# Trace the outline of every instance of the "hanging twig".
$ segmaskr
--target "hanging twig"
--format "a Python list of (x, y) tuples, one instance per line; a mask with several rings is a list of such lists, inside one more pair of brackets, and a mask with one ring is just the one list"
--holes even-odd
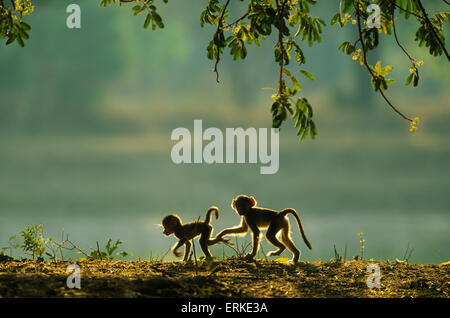
[[(369, 65), (367, 61), (367, 54), (366, 50), (362, 36), (360, 13), (358, 2), (360, 0), (356, 0), (356, 5), (354, 0), (353, 3), (356, 11), (358, 30), (359, 37), (363, 53), (363, 62), (366, 68), (374, 80), (376, 77)], [(398, 114), (403, 118), (408, 121), (412, 122), (413, 120), (409, 118), (399, 111), (390, 101), (385, 95), (381, 89), (379, 89), (379, 91), (382, 96), (389, 106)]]
[[(218, 25), (216, 33), (214, 37), (217, 37), (222, 27), (223, 22), (223, 18), (227, 8), (230, 2), (230, 0), (227, 0), (226, 4), (225, 4), (222, 12), (218, 22)], [(219, 76), (218, 69), (217, 67), (220, 60), (220, 51), (219, 46), (217, 49), (216, 60), (213, 71), (216, 73), (216, 82), (219, 83)]]
[(398, 37), (395, 24), (395, 6), (392, 6), (392, 22), (394, 37), (398, 46), (400, 47), (405, 54), (410, 60), (410, 61), (414, 63), (415, 61), (416, 60), (412, 58), (406, 50), (400, 43)]

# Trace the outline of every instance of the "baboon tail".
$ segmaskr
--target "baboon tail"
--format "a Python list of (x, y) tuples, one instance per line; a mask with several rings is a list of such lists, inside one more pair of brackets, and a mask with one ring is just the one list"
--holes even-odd
[(288, 214), (290, 214), (294, 215), (298, 225), (300, 233), (304, 241), (308, 248), (312, 250), (312, 247), (305, 234), (303, 228), (302, 224), (299, 217), (297, 213), (294, 209), (289, 208), (281, 211), (280, 214), (282, 214), (284, 216)]
[(205, 223), (210, 224), (211, 217), (211, 213), (213, 212), (215, 213), (215, 217), (217, 220), (218, 216), (218, 207), (214, 206), (212, 206), (207, 210), (206, 214)]

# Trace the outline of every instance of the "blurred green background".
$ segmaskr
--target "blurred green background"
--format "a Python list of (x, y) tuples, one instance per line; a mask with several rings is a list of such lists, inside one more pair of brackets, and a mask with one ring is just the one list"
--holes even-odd
[[(234, 62), (227, 52), (219, 65), (221, 84), (216, 84), (212, 61), (206, 59), (206, 47), (215, 31), (213, 27), (200, 28), (199, 15), (206, 2), (173, 0), (158, 7), (167, 28), (154, 32), (142, 29), (143, 17), (133, 17), (129, 6), (100, 8), (99, 1), (78, 1), (82, 10), (82, 30), (70, 30), (65, 26), (67, 1), (37, 2), (35, 13), (28, 19), (34, 28), (24, 50), (15, 45), (0, 48), (0, 246), (5, 246), (9, 236), (32, 224), (44, 224), (46, 236), (59, 237), (62, 228), (84, 249), (117, 237), (124, 241), (122, 249), (133, 253), (133, 258), (149, 259), (162, 254), (177, 241), (174, 237), (164, 237), (158, 225), (166, 214), (178, 213), (184, 221), (196, 220), (212, 204), (220, 207), (220, 219), (212, 221), (216, 233), (225, 227), (238, 224), (239, 218), (230, 207), (231, 199), (238, 194), (254, 195), (261, 206), (277, 209), (292, 207), (300, 212), (306, 233), (314, 248), (310, 252), (302, 242), (297, 228), (293, 227), (293, 238), (302, 251), (302, 260), (329, 259), (334, 257), (333, 245), (342, 255), (347, 244), (347, 259), (359, 253), (358, 231), (365, 233), (365, 257), (384, 260), (402, 258), (408, 244), (414, 249), (410, 261), (417, 263), (439, 263), (450, 259), (450, 144), (449, 65), (445, 57), (433, 58), (414, 42), (415, 23), (399, 23), (400, 39), (414, 57), (423, 60), (420, 86), (414, 89), (403, 85), (410, 68), (408, 60), (394, 44), (394, 38), (381, 35), (382, 47), (370, 58), (372, 63), (381, 58), (383, 65), (394, 65), (393, 76), (397, 82), (388, 92), (395, 104), (410, 117), (420, 116), (421, 122), (417, 133), (408, 133), (408, 124), (391, 111), (379, 95), (372, 92), (367, 73), (358, 63), (336, 49), (341, 42), (355, 38), (354, 27), (326, 27), (321, 44), (305, 49), (307, 64), (305, 68), (317, 77), (314, 83), (303, 81), (304, 94), (314, 106), (319, 133), (317, 139), (299, 143), (291, 122), (284, 124), (280, 137), (280, 169), (276, 175), (259, 175), (259, 164), (209, 165), (174, 165), (170, 157), (172, 130), (178, 127), (193, 129), (193, 119), (203, 119), (203, 127), (271, 127), (271, 91), (260, 88), (276, 87), (277, 73), (272, 50), (275, 39), (268, 38), (260, 49), (250, 47), (247, 60)], [(328, 22), (337, 10), (337, 4), (322, 0), (313, 10)], [(216, 246), (211, 248), (215, 256), (233, 255), (231, 248)], [(234, 3), (232, 9), (236, 12), (247, 3)], [(263, 240), (263, 249), (266, 253), (271, 247)]]

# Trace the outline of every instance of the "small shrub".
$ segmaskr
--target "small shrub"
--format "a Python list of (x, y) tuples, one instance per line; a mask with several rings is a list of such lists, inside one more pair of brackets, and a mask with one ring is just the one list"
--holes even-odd
[(43, 235), (43, 225), (41, 224), (39, 225), (34, 225), (26, 227), (25, 230), (20, 232), (20, 236), (23, 237), (23, 244), (19, 246), (27, 253), (31, 256), (33, 260), (37, 259), (38, 260), (43, 260), (43, 257), (46, 250), (45, 244), (49, 243), (47, 238), (46, 240)]

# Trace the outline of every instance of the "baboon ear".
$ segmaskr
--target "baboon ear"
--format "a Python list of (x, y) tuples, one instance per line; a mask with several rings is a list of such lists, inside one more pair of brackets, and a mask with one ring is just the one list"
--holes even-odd
[(237, 200), (233, 199), (231, 205), (232, 208), (235, 209), (236, 209), (235, 202)]
[(257, 203), (254, 197), (252, 196), (251, 195), (250, 200), (252, 204), (252, 208), (254, 205), (255, 207)]

